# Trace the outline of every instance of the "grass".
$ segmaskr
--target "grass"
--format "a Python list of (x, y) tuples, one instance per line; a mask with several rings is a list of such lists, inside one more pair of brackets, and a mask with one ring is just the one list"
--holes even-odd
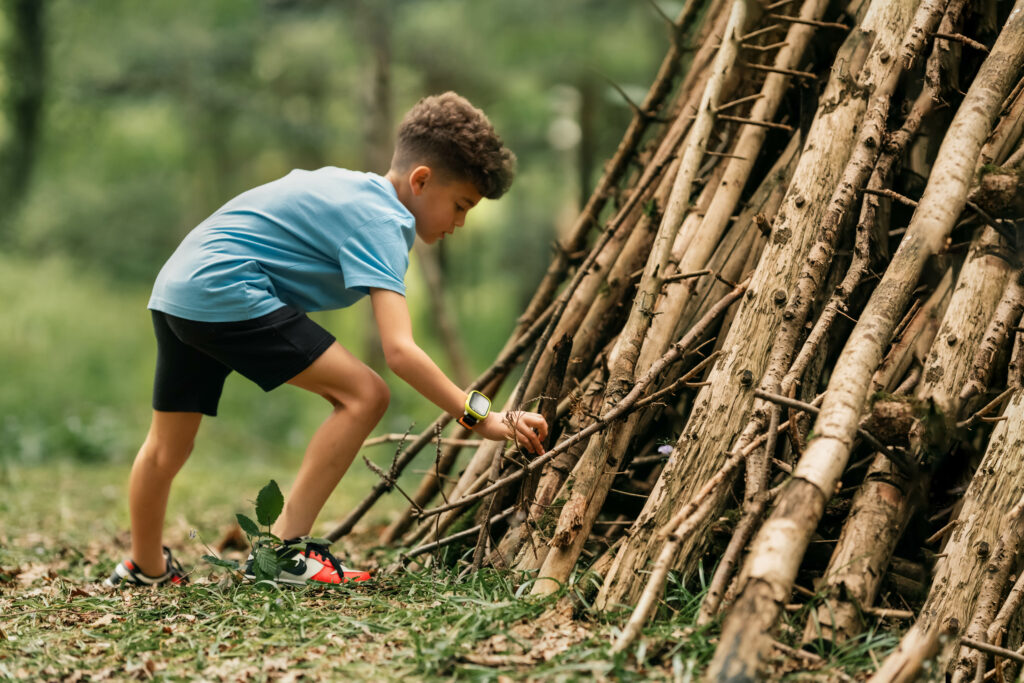
[[(0, 470), (0, 486), (11, 493), (0, 502), (0, 679), (88, 679), (224, 680), (333, 679), (387, 681), (608, 680), (683, 680), (701, 673), (713, 653), (718, 626), (692, 627), (702, 595), (673, 580), (668, 587), (663, 612), (629, 654), (612, 657), (610, 647), (625, 614), (593, 614), (586, 609), (595, 581), (590, 575), (575, 578), (577, 619), (571, 619), (561, 595), (544, 598), (529, 597), (530, 578), (486, 570), (462, 576), (453, 568), (424, 569), (377, 577), (372, 583), (327, 589), (278, 587), (238, 581), (228, 572), (200, 561), (238, 511), (251, 514), (256, 491), (271, 478), (289, 482), (290, 463), (247, 468), (235, 463), (193, 457), (176, 482), (170, 506), (167, 539), (192, 575), (189, 588), (105, 591), (98, 585), (128, 549), (124, 464), (62, 461), (46, 466), (6, 466)], [(782, 656), (771, 664), (779, 680), (825, 679), (839, 671), (861, 679), (894, 644), (895, 634), (874, 631), (838, 651), (821, 653), (830, 663), (822, 667)], [(394, 551), (373, 547), (373, 539), (402, 500), (394, 495), (381, 500), (343, 546), (353, 565), (384, 566), (394, 559)], [(314, 533), (323, 534), (359, 499), (374, 475), (354, 469), (328, 504)], [(798, 614), (779, 636), (792, 644), (802, 623)]]

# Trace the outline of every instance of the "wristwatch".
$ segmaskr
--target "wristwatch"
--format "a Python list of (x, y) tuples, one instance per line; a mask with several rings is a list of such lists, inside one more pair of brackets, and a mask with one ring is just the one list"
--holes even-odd
[(471, 429), (488, 416), (491, 404), (490, 399), (479, 391), (473, 390), (468, 394), (465, 404), (463, 416), (458, 419), (459, 424), (467, 429)]

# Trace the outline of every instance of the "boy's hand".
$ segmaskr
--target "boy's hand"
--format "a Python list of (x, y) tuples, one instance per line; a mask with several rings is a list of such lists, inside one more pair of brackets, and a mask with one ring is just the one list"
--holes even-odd
[(539, 456), (545, 452), (542, 442), (548, 437), (548, 426), (544, 418), (538, 413), (518, 411), (510, 411), (506, 412), (496, 411), (491, 413), (473, 430), (486, 439), (497, 440), (513, 440), (520, 445), (525, 446), (527, 450)]

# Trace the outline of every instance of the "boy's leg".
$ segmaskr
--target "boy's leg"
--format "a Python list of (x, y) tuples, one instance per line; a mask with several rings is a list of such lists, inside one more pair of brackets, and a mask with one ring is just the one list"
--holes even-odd
[(161, 576), (165, 571), (165, 560), (162, 550), (162, 530), (171, 482), (191, 453), (202, 416), (199, 412), (167, 412), (155, 410), (150, 430), (133, 464), (130, 479), (130, 498), (132, 559), (143, 573), (150, 576)]
[(274, 526), (274, 534), (286, 539), (309, 534), (316, 517), (341, 478), (347, 470), (363, 442), (382, 417), (387, 407), (390, 395), (386, 384), (377, 374), (335, 342), (305, 370), (292, 379), (289, 383), (322, 396), (332, 404), (334, 410), (314, 435), (307, 449), (296, 480), (289, 494), (282, 513)]

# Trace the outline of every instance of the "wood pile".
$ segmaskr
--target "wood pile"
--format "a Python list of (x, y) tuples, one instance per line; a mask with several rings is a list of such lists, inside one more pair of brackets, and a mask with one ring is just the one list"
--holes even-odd
[(461, 543), (472, 566), (529, 572), (532, 593), (545, 594), (600, 576), (592, 607), (631, 614), (614, 649), (628, 649), (661, 603), (670, 571), (691, 579), (700, 565), (712, 572), (697, 623), (720, 623), (721, 635), (707, 679), (762, 679), (783, 609), (794, 600), (816, 599), (804, 639), (840, 643), (855, 637), (876, 619), (913, 610), (914, 623), (873, 680), (914, 680), (926, 660), (964, 681), (1015, 661), (1004, 647), (1019, 645), (1024, 492), (1024, 321), (1024, 0), (759, 0), (688, 0), (671, 25), (673, 40), (657, 77), (578, 220), (560, 244), (544, 279), (500, 356), (472, 386), (494, 396), (508, 377), (517, 377), (505, 407), (538, 409), (552, 426), (546, 455), (529, 456), (514, 444), (480, 443), (457, 476), (448, 477), (469, 433), (440, 439), (447, 415), (404, 445), (374, 491), (330, 537), (344, 536), (418, 452), (437, 442), (435, 462), (381, 541), (406, 548), (402, 562), (428, 562), (442, 545)]

